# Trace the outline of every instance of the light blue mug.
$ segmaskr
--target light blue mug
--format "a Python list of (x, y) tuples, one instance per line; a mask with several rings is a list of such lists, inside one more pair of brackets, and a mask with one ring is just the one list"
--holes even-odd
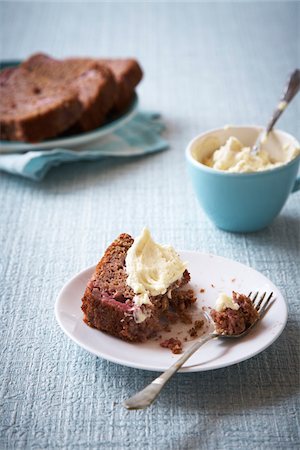
[[(210, 131), (200, 135), (191, 141), (186, 150), (186, 155), (188, 166), (188, 171), (195, 191), (200, 204), (210, 219), (214, 222), (216, 226), (227, 231), (238, 232), (251, 232), (259, 230), (269, 225), (282, 209), (290, 193), (300, 190), (300, 179), (297, 175), (300, 161), (300, 155), (288, 163), (273, 169), (250, 173), (236, 173), (216, 170), (205, 165), (201, 162), (224, 144), (230, 136), (234, 136), (245, 146), (252, 146), (262, 128), (254, 126), (246, 127), (227, 127)], [(284, 146), (291, 146), (295, 148), (300, 148), (299, 142), (292, 136), (282, 131), (276, 130), (271, 133), (264, 145), (266, 149), (275, 161), (280, 160)]]

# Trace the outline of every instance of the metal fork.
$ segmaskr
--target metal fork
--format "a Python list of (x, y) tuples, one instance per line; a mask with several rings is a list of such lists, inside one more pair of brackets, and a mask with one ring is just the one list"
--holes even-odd
[[(252, 302), (258, 313), (256, 321), (243, 332), (237, 335), (224, 335), (212, 332), (202, 337), (187, 350), (183, 354), (174, 364), (146, 387), (142, 390), (123, 402), (123, 406), (129, 410), (136, 409), (143, 409), (151, 405), (157, 397), (166, 383), (200, 347), (210, 340), (215, 339), (236, 339), (246, 335), (263, 317), (271, 305), (274, 301), (270, 303), (273, 293), (272, 291), (266, 299), (266, 291), (258, 298), (259, 293), (257, 291), (251, 300), (252, 293), (251, 291), (248, 296)], [(212, 324), (212, 321), (209, 317), (209, 319)]]

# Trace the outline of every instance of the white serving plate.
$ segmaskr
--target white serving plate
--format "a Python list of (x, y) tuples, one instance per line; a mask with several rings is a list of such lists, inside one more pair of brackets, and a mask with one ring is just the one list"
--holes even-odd
[[(192, 281), (191, 285), (197, 294), (198, 299), (197, 306), (200, 315), (203, 306), (208, 307), (214, 307), (218, 295), (221, 291), (231, 295), (232, 289), (247, 295), (250, 291), (269, 292), (273, 291), (275, 300), (265, 317), (248, 335), (241, 339), (232, 341), (216, 340), (210, 341), (198, 350), (186, 363), (180, 372), (200, 372), (229, 366), (251, 358), (266, 349), (279, 337), (285, 326), (287, 319), (287, 305), (282, 295), (276, 286), (262, 274), (255, 270), (238, 262), (218, 256), (188, 251), (179, 252), (182, 259), (187, 262)], [(58, 322), (64, 332), (81, 347), (95, 355), (116, 363), (135, 368), (154, 371), (164, 371), (179, 357), (168, 350), (160, 347), (157, 341), (150, 341), (140, 344), (128, 343), (97, 330), (89, 327), (83, 321), (83, 315), (81, 309), (81, 299), (88, 281), (95, 269), (94, 265), (79, 273), (64, 286), (56, 301), (55, 314)], [(184, 344), (184, 349), (192, 343), (188, 342)], [(200, 293), (200, 289), (205, 289), (205, 293)]]

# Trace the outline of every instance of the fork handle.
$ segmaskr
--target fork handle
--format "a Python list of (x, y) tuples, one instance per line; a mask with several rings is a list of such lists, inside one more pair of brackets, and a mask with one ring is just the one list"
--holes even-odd
[(270, 132), (281, 115), (291, 101), (300, 90), (300, 70), (296, 68), (290, 76), (283, 95), (273, 115), (266, 128), (266, 135)]
[(149, 385), (139, 392), (123, 402), (123, 406), (128, 409), (143, 409), (151, 405), (158, 395), (164, 386), (168, 381), (182, 366), (200, 347), (208, 341), (212, 339), (216, 338), (216, 335), (211, 333), (202, 337), (196, 342), (187, 350), (184, 353), (171, 367), (164, 372), (157, 378), (150, 383)]

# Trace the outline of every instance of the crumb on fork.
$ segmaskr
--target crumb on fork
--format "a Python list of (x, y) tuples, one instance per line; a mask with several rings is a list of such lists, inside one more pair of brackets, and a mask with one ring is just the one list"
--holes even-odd
[(242, 333), (254, 323), (257, 319), (258, 313), (252, 302), (250, 298), (245, 295), (232, 291), (232, 299), (233, 303), (238, 305), (238, 309), (234, 309), (227, 307), (223, 310), (219, 311), (213, 308), (210, 313), (214, 323), (217, 334), (230, 335), (237, 335)]

